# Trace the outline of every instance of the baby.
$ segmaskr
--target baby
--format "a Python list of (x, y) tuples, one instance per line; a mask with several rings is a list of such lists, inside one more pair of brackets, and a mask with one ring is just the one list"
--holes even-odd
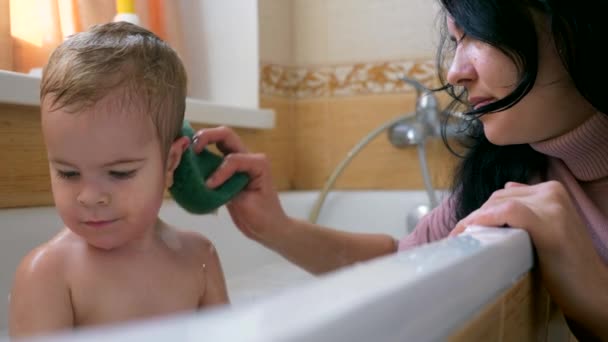
[(76, 327), (114, 323), (166, 314), (193, 311), (203, 307), (228, 303), (226, 285), (218, 257), (211, 242), (199, 234), (179, 230), (161, 221), (158, 216), (166, 188), (171, 186), (174, 172), (190, 140), (180, 135), (185, 110), (186, 74), (178, 55), (154, 34), (140, 27), (123, 22), (99, 25), (69, 38), (54, 51), (44, 71), (41, 86), (41, 123), (49, 161), (54, 202), (65, 226), (54, 238), (33, 250), (22, 260), (16, 272), (10, 303), (10, 333), (13, 337), (44, 333)]

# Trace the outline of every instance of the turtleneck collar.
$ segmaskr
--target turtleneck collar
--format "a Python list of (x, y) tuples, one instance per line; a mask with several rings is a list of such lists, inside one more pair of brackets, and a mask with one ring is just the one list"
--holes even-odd
[(539, 152), (562, 160), (579, 181), (592, 181), (601, 179), (608, 176), (608, 115), (598, 113), (591, 117), (575, 129), (560, 136), (536, 143), (531, 144), (532, 148)]

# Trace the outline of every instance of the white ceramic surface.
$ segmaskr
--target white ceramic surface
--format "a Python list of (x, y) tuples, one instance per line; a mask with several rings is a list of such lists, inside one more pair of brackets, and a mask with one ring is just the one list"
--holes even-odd
[[(312, 278), (308, 273), (294, 266), (275, 253), (245, 238), (234, 226), (225, 208), (220, 208), (217, 214), (200, 216), (188, 214), (169, 199), (161, 209), (161, 217), (171, 224), (184, 229), (195, 230), (208, 237), (216, 245), (225, 274), (231, 301), (236, 305), (249, 302)], [(425, 201), (425, 194), (421, 192), (391, 191), (355, 191), (331, 193), (326, 200), (319, 218), (320, 223), (336, 228), (353, 231), (384, 232), (399, 237), (405, 234), (405, 218), (408, 209)], [(9, 293), (14, 271), (20, 259), (30, 250), (55, 234), (62, 224), (53, 207), (13, 209), (0, 210), (0, 229), (2, 233), (0, 243), (0, 297), (2, 301), (0, 308), (0, 336), (7, 325), (7, 297)], [(306, 219), (317, 197), (317, 192), (289, 192), (279, 195), (286, 211), (295, 217)]]
[[(186, 214), (171, 202), (166, 202), (160, 215), (168, 221), (188, 229), (196, 229), (210, 238), (219, 250), (233, 303), (231, 306), (204, 311), (197, 314), (172, 316), (107, 328), (85, 329), (77, 333), (47, 337), (38, 341), (54, 342), (113, 341), (119, 342), (192, 341), (389, 341), (431, 341), (442, 340), (503, 291), (509, 288), (532, 266), (533, 258), (531, 245), (527, 234), (520, 230), (471, 227), (464, 235), (356, 265), (319, 277), (313, 277), (291, 265), (277, 255), (244, 238), (231, 224), (223, 208), (217, 215), (195, 216)], [(425, 200), (423, 192), (332, 192), (319, 218), (322, 224), (354, 231), (383, 232), (400, 238), (404, 230), (406, 211)], [(1, 290), (5, 292), (7, 279), (18, 257), (37, 241), (43, 240), (55, 230), (43, 227), (56, 226), (57, 220), (51, 208), (0, 211), (0, 223), (4, 236), (0, 259), (2, 269)], [(289, 213), (297, 217), (306, 218), (317, 193), (281, 193), (281, 200)]]
[[(229, 105), (197, 99), (186, 98), (186, 107), (185, 118), (192, 122), (213, 125), (226, 125), (236, 127), (259, 129), (270, 129), (275, 127), (275, 114), (273, 110), (267, 109), (251, 108)], [(39, 106), (40, 76), (31, 75), (3, 70), (0, 70), (0, 103), (15, 104), (33, 106)]]

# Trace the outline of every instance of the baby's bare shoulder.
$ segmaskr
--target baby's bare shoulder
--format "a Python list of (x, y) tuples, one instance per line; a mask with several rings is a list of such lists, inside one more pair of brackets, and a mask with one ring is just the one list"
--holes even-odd
[(68, 286), (67, 275), (67, 263), (70, 259), (70, 256), (73, 252), (70, 247), (74, 242), (70, 241), (70, 237), (61, 232), (51, 240), (35, 248), (22, 258), (14, 274), (14, 281), (11, 296), (20, 303), (26, 298), (39, 300), (45, 296), (53, 295), (57, 297), (64, 293)]
[(201, 295), (199, 306), (201, 307), (229, 303), (225, 280), (219, 256), (213, 243), (206, 237), (199, 233), (192, 231), (185, 231), (177, 230), (176, 233), (183, 249), (183, 255), (188, 259), (185, 264), (193, 266), (197, 269), (203, 268), (204, 280), (203, 292)]
[(73, 244), (70, 238), (63, 231), (50, 240), (36, 247), (23, 257), (16, 271), (16, 277), (37, 278), (56, 277), (62, 274), (67, 260), (69, 260), (69, 253), (71, 253), (69, 246)]
[(192, 252), (197, 253), (215, 253), (215, 248), (212, 243), (208, 238), (201, 234), (193, 231), (180, 231), (179, 233), (185, 247)]
[(10, 306), (10, 327), (11, 335), (17, 336), (67, 328), (73, 324), (73, 315), (68, 282), (66, 276), (67, 269), (66, 262), (69, 258), (69, 250), (62, 240), (56, 237), (48, 242), (39, 246), (28, 253), (21, 261), (15, 273), (15, 277), (9, 298)]
[(197, 232), (193, 231), (181, 230), (175, 229), (175, 233), (178, 240), (179, 240), (185, 256), (194, 260), (202, 260), (207, 261), (217, 257), (217, 252), (212, 242), (205, 236)]

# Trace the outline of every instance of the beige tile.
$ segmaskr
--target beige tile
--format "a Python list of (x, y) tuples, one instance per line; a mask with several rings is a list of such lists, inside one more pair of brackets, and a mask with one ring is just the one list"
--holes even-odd
[(295, 122), (296, 128), (294, 132), (296, 161), (295, 170), (295, 189), (319, 189), (325, 181), (333, 167), (333, 163), (331, 151), (331, 146), (337, 135), (332, 128), (332, 119), (327, 110), (327, 99), (316, 99), (310, 100), (296, 101)]
[(495, 302), (489, 305), (485, 308), (461, 330), (449, 337), (449, 342), (472, 342), (501, 341), (503, 330), (504, 303), (502, 298), (498, 298)]
[(328, 6), (328, 0), (293, 0), (294, 26), (294, 58), (296, 65), (326, 65), (328, 60)]
[(272, 63), (284, 65), (291, 65), (295, 62), (294, 57), (294, 20), (293, 0), (261, 0), (258, 2), (259, 18), (260, 59), (265, 63)]
[(535, 320), (534, 298), (534, 294), (532, 290), (532, 277), (526, 276), (517, 283), (508, 291), (504, 297), (505, 312), (504, 315), (504, 328), (503, 341), (530, 341), (534, 339), (534, 328), (533, 324)]
[[(549, 295), (543, 286), (538, 271), (534, 270), (525, 275), (490, 304), (482, 309), (479, 314), (455, 331), (450, 337), (450, 341), (567, 341), (573, 339), (560, 311), (550, 301)], [(498, 315), (499, 310), (503, 313)], [(497, 330), (500, 334), (496, 335)]]
[[(340, 188), (359, 189), (379, 188), (384, 189), (423, 189), (423, 183), (416, 147), (410, 147), (399, 149), (391, 145), (386, 131), (381, 133), (363, 149), (359, 153), (345, 170), (336, 183), (336, 187)], [(408, 112), (413, 108), (414, 94), (395, 94), (389, 95), (363, 96), (343, 98), (331, 98), (329, 102), (329, 114), (339, 127), (334, 130), (342, 132), (340, 138), (335, 140), (332, 146), (332, 157), (335, 165), (345, 158), (348, 152), (372, 131), (389, 120)], [(429, 143), (426, 155), (430, 170), (436, 187), (445, 188), (447, 183), (446, 176), (450, 176), (449, 171), (454, 162), (454, 158), (448, 153), (439, 139), (435, 139)]]
[[(549, 334), (549, 325), (551, 318), (550, 312), (551, 302), (550, 297), (543, 285), (540, 273), (535, 269), (526, 276), (522, 277), (506, 294), (504, 297), (505, 308), (503, 341), (546, 340), (553, 341)], [(569, 330), (565, 324), (562, 326), (568, 335)]]
[[(387, 121), (405, 112), (413, 106), (413, 94), (362, 96), (354, 97), (300, 100), (296, 100), (295, 143), (296, 158), (295, 185), (297, 189), (318, 189), (323, 187), (330, 176), (353, 148), (357, 144), (372, 131)], [(335, 188), (348, 189), (422, 189), (423, 185), (416, 148), (397, 149), (388, 143), (387, 132), (382, 132), (358, 153), (338, 177)], [(435, 186), (445, 188), (450, 175), (450, 166), (454, 164), (454, 159), (443, 146), (442, 142), (437, 139), (429, 144), (427, 155)]]
[(0, 208), (45, 205), (52, 205), (52, 200), (48, 164), (41, 130), (39, 108), (33, 107), (6, 105), (1, 104), (0, 109), (0, 164), (2, 168), (0, 175)]
[(372, 61), (382, 61), (409, 58), (427, 58), (433, 56), (435, 52), (437, 31), (435, 21), (438, 11), (437, 2), (425, 0), (410, 0), (406, 1), (396, 0), (371, 1), (367, 0), (328, 0), (328, 55), (327, 63), (332, 64)]
[[(395, 94), (341, 98), (326, 98), (299, 100), (261, 96), (261, 108), (274, 108), (276, 115), (276, 128), (268, 130), (235, 129), (251, 151), (267, 154), (270, 159), (275, 186), (280, 190), (299, 189), (320, 189), (351, 148), (371, 131), (387, 120), (406, 111), (414, 105), (412, 95)], [(2, 105), (0, 109), (2, 116), (0, 128), (0, 159), (3, 165), (7, 165), (0, 176), (0, 190), (4, 195), (0, 201), (0, 207), (47, 205), (52, 203), (46, 156), (41, 135), (38, 108)], [(415, 148), (397, 149), (389, 145), (385, 131), (360, 152), (337, 180), (336, 188), (349, 189), (421, 189), (423, 185)], [(433, 141), (429, 146), (428, 159), (436, 187), (444, 186), (448, 168), (453, 162), (453, 157), (447, 154), (440, 141)]]

